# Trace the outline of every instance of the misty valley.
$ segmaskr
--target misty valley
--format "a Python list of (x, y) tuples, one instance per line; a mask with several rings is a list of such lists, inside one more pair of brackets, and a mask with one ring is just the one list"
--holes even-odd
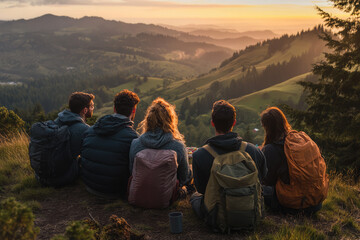
[[(219, 30), (193, 30), (189, 33), (155, 25), (135, 24), (106, 20), (96, 17), (86, 17), (79, 19), (55, 16), (48, 14), (35, 19), (10, 21), (0, 23), (0, 93), (0, 101), (2, 105), (14, 110), (26, 121), (28, 126), (42, 118), (55, 118), (60, 108), (64, 108), (69, 94), (75, 91), (86, 91), (96, 95), (96, 106), (95, 115), (98, 117), (112, 112), (112, 99), (114, 94), (122, 89), (134, 90), (141, 98), (136, 123), (141, 120), (147, 107), (154, 98), (161, 96), (176, 105), (180, 120), (180, 127), (189, 145), (200, 146), (213, 133), (209, 125), (211, 105), (215, 100), (226, 99), (235, 105), (238, 110), (238, 123), (235, 129), (241, 135), (258, 144), (262, 142), (264, 132), (254, 132), (254, 128), (261, 129), (257, 115), (268, 106), (276, 104), (287, 104), (300, 107), (304, 105), (303, 90), (296, 82), (301, 80), (312, 81), (311, 65), (322, 58), (322, 53), (326, 50), (324, 42), (318, 38), (318, 34), (324, 30), (320, 27), (300, 32), (296, 35), (284, 35), (280, 37), (270, 31), (229, 33)], [(230, 39), (238, 44), (227, 45)], [(224, 39), (218, 38), (223, 34)]]

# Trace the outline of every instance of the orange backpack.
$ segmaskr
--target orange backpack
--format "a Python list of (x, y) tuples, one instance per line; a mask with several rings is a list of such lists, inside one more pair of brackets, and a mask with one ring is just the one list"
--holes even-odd
[(329, 179), (326, 173), (326, 165), (324, 160), (316, 143), (304, 132), (291, 131), (285, 138), (284, 148), (289, 170), (290, 184), (285, 184), (279, 178), (276, 184), (276, 193), (280, 204), (286, 207), (296, 209), (301, 209), (317, 205), (325, 199), (327, 195), (329, 184)]

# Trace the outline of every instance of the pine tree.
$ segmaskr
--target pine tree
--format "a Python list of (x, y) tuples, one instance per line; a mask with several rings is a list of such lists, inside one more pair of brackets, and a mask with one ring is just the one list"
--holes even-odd
[(295, 127), (304, 129), (310, 133), (320, 146), (331, 164), (339, 169), (355, 169), (355, 174), (360, 173), (360, 58), (360, 0), (331, 0), (333, 6), (346, 14), (347, 18), (341, 18), (328, 13), (317, 7), (319, 13), (325, 21), (325, 26), (332, 29), (336, 33), (324, 32), (321, 38), (326, 41), (327, 45), (331, 51), (325, 54), (325, 59), (314, 66), (313, 73), (319, 77), (319, 80), (315, 82), (301, 82), (308, 94), (306, 101), (308, 108), (304, 111), (290, 110), (290, 114), (295, 121)]
[(186, 112), (189, 111), (190, 107), (191, 109), (191, 104), (189, 99), (187, 96), (184, 101), (183, 101), (181, 106), (180, 108), (179, 119), (183, 120), (184, 119), (186, 118)]

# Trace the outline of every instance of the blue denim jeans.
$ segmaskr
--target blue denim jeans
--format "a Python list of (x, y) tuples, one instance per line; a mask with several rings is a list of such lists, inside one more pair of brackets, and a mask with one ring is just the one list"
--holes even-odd
[(204, 208), (202, 206), (203, 202), (203, 198), (204, 198), (203, 194), (201, 194), (197, 192), (196, 192), (191, 196), (190, 201), (191, 205), (193, 210), (197, 216), (198, 218), (203, 219), (205, 216), (202, 209)]

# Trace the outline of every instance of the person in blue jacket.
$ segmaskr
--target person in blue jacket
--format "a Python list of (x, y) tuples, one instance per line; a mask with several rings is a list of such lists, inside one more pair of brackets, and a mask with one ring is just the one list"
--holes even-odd
[(86, 130), (90, 127), (86, 122), (86, 119), (92, 117), (94, 109), (94, 103), (95, 95), (81, 92), (73, 92), (69, 98), (69, 103), (68, 101), (69, 109), (64, 110), (58, 114), (58, 118), (56, 118), (54, 122), (59, 125), (67, 125), (70, 133), (70, 148), (73, 160), (66, 173), (62, 176), (43, 179), (36, 175), (36, 177), (42, 185), (56, 187), (60, 187), (69, 184), (73, 182), (77, 179), (79, 171), (78, 163), (78, 159), (80, 152), (83, 135)]
[(104, 116), (97, 121), (94, 125), (86, 131), (82, 146), (81, 155), (81, 176), (85, 184), (88, 191), (96, 195), (113, 198), (122, 197), (126, 197), (128, 180), (130, 176), (129, 167), (129, 153), (131, 142), (139, 136), (133, 128), (134, 123), (133, 120), (135, 116), (137, 104), (140, 100), (136, 93), (127, 90), (123, 90), (116, 95), (114, 99), (114, 114)]
[(180, 187), (188, 185), (191, 180), (192, 176), (189, 166), (187, 152), (183, 135), (178, 131), (178, 118), (175, 111), (175, 107), (167, 102), (162, 98), (156, 98), (148, 108), (145, 118), (140, 124), (139, 130), (143, 134), (137, 139), (133, 140), (130, 150), (130, 163), (129, 168), (131, 173), (132, 172), (135, 156), (139, 152), (145, 149), (159, 149), (174, 150), (177, 154), (177, 160), (178, 166), (177, 173), (177, 177), (179, 181)]

